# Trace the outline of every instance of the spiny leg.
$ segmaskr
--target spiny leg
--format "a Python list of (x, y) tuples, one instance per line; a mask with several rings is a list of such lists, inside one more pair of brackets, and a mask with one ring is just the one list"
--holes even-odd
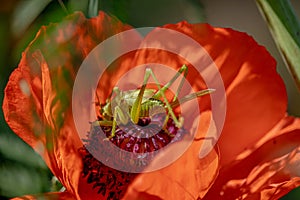
[[(160, 94), (164, 99), (166, 105), (171, 116), (175, 123), (176, 127), (180, 128), (183, 124), (183, 118), (179, 118), (179, 121), (176, 117), (172, 109), (183, 103), (207, 94), (209, 94), (215, 91), (215, 89), (206, 89), (196, 92), (192, 94), (189, 94), (185, 96), (178, 100), (178, 95), (182, 88), (185, 78), (187, 74), (187, 69), (186, 65), (183, 65), (174, 77), (165, 85), (166, 89), (160, 88), (160, 86), (158, 81), (155, 75), (151, 69), (149, 71), (151, 72), (149, 72), (155, 81), (160, 92)], [(164, 91), (169, 87), (166, 87), (168, 85), (169, 86), (177, 79), (182, 72), (184, 72), (184, 76), (181, 81), (173, 100), (171, 103), (169, 103), (164, 93)], [(165, 123), (164, 127), (166, 125)]]
[(100, 125), (101, 126), (112, 126), (113, 122), (114, 121), (105, 120), (101, 120), (103, 121), (97, 121), (93, 122), (93, 125), (96, 126)]
[[(120, 106), (127, 107), (129, 106), (121, 105), (119, 104), (121, 104), (122, 94), (118, 87), (114, 87), (108, 99), (106, 104), (103, 108), (103, 113), (104, 119), (100, 121), (98, 121), (98, 124), (101, 126), (110, 126), (112, 127), (111, 134), (107, 139), (113, 138), (115, 135), (116, 128), (117, 126), (117, 121), (115, 120), (119, 119), (121, 124), (127, 124), (129, 119), (129, 117), (124, 114), (124, 113)], [(115, 102), (116, 106), (113, 109), (113, 113), (112, 110), (112, 102)], [(110, 100), (115, 92), (116, 96), (112, 99), (114, 100)], [(112, 121), (109, 119), (112, 118)]]
[(150, 76), (150, 73), (148, 71), (149, 68), (147, 68), (145, 73), (144, 78), (143, 84), (136, 99), (133, 104), (131, 110), (130, 116), (133, 122), (133, 123), (137, 124), (138, 122), (141, 109), (141, 105), (142, 103), (143, 97), (146, 87), (146, 85)]
[(106, 100), (106, 104), (103, 106), (101, 106), (101, 113), (104, 121), (106, 120), (110, 121), (110, 118), (113, 117), (113, 114), (111, 106), (112, 104), (112, 100), (111, 100), (114, 93), (116, 93), (116, 95), (114, 101), (118, 101), (120, 94), (120, 89), (119, 91), (118, 87), (114, 87), (108, 98)]
[(117, 124), (116, 125), (117, 120), (116, 122), (118, 114), (117, 111), (118, 113), (118, 106), (116, 106), (114, 110), (114, 113), (112, 126), (111, 135), (107, 138), (109, 139), (114, 137), (115, 135), (116, 128)]
[(115, 135), (117, 124), (117, 119), (121, 120), (120, 121), (120, 124), (127, 124), (128, 122), (128, 118), (121, 108), (120, 106), (116, 106), (114, 109), (113, 120), (111, 124), (112, 128), (111, 131), (111, 135), (106, 139), (108, 140), (114, 137)]
[(116, 121), (117, 113), (116, 108), (118, 107), (115, 107), (114, 111), (113, 114), (114, 112), (113, 116), (113, 120), (111, 125), (112, 127), (110, 136), (104, 139), (104, 141), (107, 140), (109, 140), (115, 136), (116, 126), (117, 126)]
[[(146, 69), (143, 84), (141, 88), (137, 98), (134, 103), (131, 110), (131, 117), (132, 121), (136, 124), (138, 121), (141, 108), (142, 101), (146, 86), (147, 83), (150, 76), (150, 74), (156, 79), (156, 83), (158, 87), (159, 90), (151, 97), (158, 100), (161, 96), (165, 96), (164, 93), (176, 80), (182, 73), (184, 73), (184, 77), (182, 79), (174, 97), (173, 101), (177, 100), (177, 97), (183, 85), (185, 78), (187, 74), (187, 69), (188, 69), (186, 65), (183, 65), (169, 82), (161, 88), (154, 74), (151, 69), (149, 68)], [(171, 116), (176, 118), (174, 113), (172, 109), (171, 112), (169, 108), (168, 108), (171, 115)], [(169, 103), (165, 97), (166, 104), (170, 104)], [(147, 72), (148, 69), (150, 69), (151, 71), (152, 72)], [(177, 121), (177, 125), (179, 125), (179, 123), (177, 119), (175, 120)], [(167, 107), (171, 107), (169, 106), (167, 105)]]
[[(183, 86), (185, 79), (186, 81), (187, 72), (188, 74), (188, 69), (186, 65), (183, 65), (180, 70), (179, 69), (179, 74), (180, 73), (184, 72), (184, 74), (177, 89), (177, 90), (172, 102), (176, 101), (178, 97), (179, 93), (181, 90)], [(182, 72), (180, 72), (180, 71), (182, 68)]]
[[(160, 91), (160, 94), (164, 100), (166, 106), (170, 115), (174, 122), (176, 126), (176, 127), (181, 128), (183, 124), (182, 120), (178, 120), (176, 117), (174, 112), (173, 111), (171, 106), (166, 97), (164, 93), (164, 89), (163, 91), (159, 83), (159, 82), (156, 77), (152, 70), (149, 68), (146, 69), (146, 74), (148, 74), (149, 73), (153, 78), (157, 86), (159, 91)], [(172, 78), (173, 80), (174, 78), (174, 77)], [(176, 80), (172, 81), (174, 82)]]
[[(180, 91), (181, 91), (182, 88), (186, 77), (188, 72), (188, 69), (186, 65), (184, 64), (177, 72), (170, 81), (166, 84), (160, 89), (159, 89), (153, 97), (157, 99), (161, 97), (164, 92), (176, 81), (179, 76), (183, 73), (183, 76), (178, 87), (174, 97), (172, 103), (174, 102), (178, 102), (178, 98), (177, 100)], [(167, 115), (167, 116), (164, 123), (163, 129), (167, 132), (166, 128), (169, 117), (169, 115)], [(171, 110), (171, 114), (170, 112), (171, 116), (173, 112), (173, 116), (172, 117), (176, 124), (177, 117), (176, 119), (175, 115), (172, 109)], [(182, 126), (183, 122), (183, 120), (182, 118), (178, 120), (177, 127), (178, 125)], [(168, 100), (167, 102), (166, 100), (166, 104), (169, 104)], [(172, 105), (171, 107), (173, 108)], [(175, 121), (174, 119), (175, 117)]]
[(115, 136), (115, 133), (117, 124), (117, 120), (119, 120), (120, 124), (126, 125), (129, 121), (130, 120), (130, 116), (128, 114), (129, 106), (126, 101), (123, 101), (123, 96), (124, 94), (120, 91), (118, 87), (114, 87), (113, 92), (117, 94), (116, 95), (112, 101), (113, 102), (116, 104), (114, 108), (113, 117), (112, 129), (110, 137), (107, 139), (109, 139)]
[[(103, 116), (102, 115), (103, 119), (101, 120), (97, 120), (92, 123), (93, 126), (106, 126), (111, 127), (113, 123), (113, 121), (110, 121), (112, 120), (106, 118), (105, 115), (111, 116), (110, 115), (111, 112), (108, 110), (110, 109), (108, 105), (107, 104), (104, 106), (101, 104), (100, 99), (97, 92), (96, 93), (96, 97), (98, 101), (99, 106), (101, 110), (100, 112), (101, 112)], [(110, 97), (112, 94), (111, 92)]]
[[(140, 90), (137, 98), (134, 103), (132, 107), (131, 114), (131, 118), (136, 125), (137, 123), (139, 118), (139, 114), (141, 110), (141, 106), (143, 97), (147, 82), (150, 77), (150, 75), (152, 76), (158, 88), (158, 91), (154, 94), (152, 98), (158, 99), (161, 97), (163, 97), (165, 103), (169, 113), (174, 121), (175, 125), (179, 128), (181, 127), (183, 123), (183, 119), (177, 119), (174, 113), (172, 108), (176, 108), (179, 104), (207, 94), (211, 93), (216, 90), (214, 89), (208, 89), (200, 91), (199, 91), (195, 93), (187, 95), (179, 100), (177, 99), (179, 93), (182, 88), (185, 78), (187, 75), (187, 66), (183, 65), (178, 71), (172, 79), (163, 87), (161, 87), (155, 75), (151, 69), (147, 67), (145, 74), (143, 84)], [(184, 77), (182, 79), (174, 97), (173, 102), (169, 103), (164, 93), (175, 81), (182, 73), (184, 73)]]
[(161, 94), (167, 90), (176, 80), (182, 73), (184, 73), (180, 83), (178, 87), (175, 95), (171, 103), (170, 104), (172, 108), (174, 108), (180, 105), (180, 103), (183, 103), (207, 94), (209, 94), (215, 91), (215, 89), (210, 89), (210, 88), (199, 91), (185, 96), (180, 99), (178, 99), (179, 92), (180, 92), (182, 88), (186, 77), (188, 72), (188, 69), (186, 65), (184, 64), (177, 72), (171, 80), (162, 88), (155, 93), (153, 97), (157, 99), (161, 97)]
[(173, 101), (177, 100), (179, 93), (181, 90), (183, 86), (183, 84), (188, 72), (188, 69), (186, 65), (183, 65), (177, 72), (170, 81), (154, 94), (153, 98), (158, 99), (161, 97), (162, 93), (163, 93), (176, 81), (179, 76), (183, 73), (183, 76), (180, 83), (175, 95), (173, 99)]
[(161, 97), (161, 92), (165, 92), (175, 81), (182, 73), (184, 73), (180, 83), (178, 87), (175, 95), (171, 103), (171, 107), (173, 108), (177, 107), (180, 103), (183, 103), (191, 100), (195, 98), (209, 94), (215, 91), (215, 89), (206, 89), (196, 92), (192, 94), (189, 94), (185, 96), (180, 99), (178, 99), (179, 92), (180, 92), (182, 88), (186, 77), (188, 72), (188, 69), (186, 65), (183, 65), (177, 72), (171, 80), (162, 88), (155, 93), (153, 97), (157, 99)]
[(150, 77), (150, 75), (152, 76), (158, 88), (159, 93), (157, 93), (151, 98), (155, 98), (158, 99), (161, 95), (163, 98), (169, 113), (174, 121), (175, 125), (179, 128), (182, 126), (182, 122), (179, 121), (176, 117), (164, 93), (165, 89), (166, 91), (170, 85), (178, 78), (181, 73), (180, 72), (184, 71), (187, 69), (185, 65), (184, 65), (174, 77), (163, 87), (162, 89), (155, 75), (151, 69), (152, 68), (146, 68), (143, 84), (135, 101), (132, 107), (131, 112), (131, 117), (132, 121), (136, 124), (138, 123), (139, 115), (139, 114), (141, 110), (141, 106), (144, 92), (146, 88), (146, 85)]

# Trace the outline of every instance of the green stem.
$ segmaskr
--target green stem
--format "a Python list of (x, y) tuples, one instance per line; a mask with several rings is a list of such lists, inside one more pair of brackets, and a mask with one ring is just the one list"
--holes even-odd
[(257, 5), (265, 19), (268, 24), (270, 30), (280, 52), (297, 85), (300, 91), (300, 24), (298, 19), (289, 0), (256, 0)]

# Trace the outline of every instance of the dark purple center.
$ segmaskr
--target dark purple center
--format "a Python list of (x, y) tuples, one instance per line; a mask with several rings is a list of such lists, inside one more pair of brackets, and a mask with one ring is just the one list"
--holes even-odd
[[(88, 135), (85, 146), (80, 151), (83, 158), (84, 165), (83, 172), (83, 176), (87, 178), (88, 183), (93, 184), (93, 188), (97, 189), (99, 194), (103, 196), (107, 199), (121, 199), (125, 192), (130, 182), (135, 178), (137, 174), (119, 171), (111, 168), (105, 165), (92, 156), (93, 155), (105, 157), (108, 163), (124, 162), (124, 160), (128, 161), (132, 161), (132, 167), (139, 165), (146, 167), (153, 158), (148, 153), (156, 151), (171, 143), (181, 140), (184, 135), (188, 133), (185, 129), (176, 127), (174, 122), (170, 117), (164, 129), (162, 128), (164, 119), (160, 113), (151, 117), (140, 118), (138, 124), (140, 126), (121, 125), (116, 128), (115, 136), (107, 140), (103, 140), (103, 132), (108, 139), (111, 135), (112, 128), (108, 126), (93, 126)], [(106, 145), (109, 141), (118, 147), (128, 152), (137, 153), (145, 153), (145, 157), (143, 158), (143, 162), (133, 163), (136, 161), (121, 154), (117, 155), (113, 155), (109, 150), (103, 150), (102, 145)]]

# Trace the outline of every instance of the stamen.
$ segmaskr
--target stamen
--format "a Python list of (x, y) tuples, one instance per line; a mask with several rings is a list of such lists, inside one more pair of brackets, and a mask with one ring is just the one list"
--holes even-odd
[(87, 182), (92, 185), (93, 188), (98, 190), (97, 193), (101, 195), (106, 199), (121, 199), (125, 193), (129, 185), (137, 175), (137, 174), (122, 172), (111, 168), (106, 166), (93, 157), (86, 149), (87, 148), (82, 147), (79, 151), (82, 156), (83, 161), (84, 165), (83, 167), (82, 176), (87, 178)]
[[(104, 134), (100, 131), (100, 127), (108, 138), (111, 134), (111, 126), (99, 126), (91, 129), (88, 135), (88, 139), (85, 140), (86, 145), (79, 150), (83, 160), (84, 165), (82, 173), (82, 176), (87, 178), (87, 182), (94, 185), (91, 186), (97, 190), (98, 194), (102, 195), (106, 199), (121, 199), (125, 193), (129, 185), (138, 174), (124, 172), (108, 167), (96, 159), (89, 151), (95, 151), (95, 153), (110, 155), (109, 152), (101, 152), (99, 145), (103, 140), (100, 134)], [(145, 136), (152, 134), (152, 131), (157, 131), (158, 126), (161, 129), (163, 118), (158, 114), (151, 117), (140, 118), (138, 124), (144, 128), (140, 129), (127, 128), (125, 132), (121, 128), (117, 126), (115, 136), (109, 139), (109, 141), (126, 151), (140, 153), (152, 152), (160, 149), (167, 145), (167, 144), (175, 142), (181, 139), (188, 132), (182, 128), (180, 129), (176, 127), (173, 120), (169, 119), (167, 123), (166, 130), (161, 130), (156, 134), (147, 138)], [(145, 162), (137, 163), (132, 163), (133, 167), (137, 165), (146, 167), (149, 162), (152, 158), (146, 158), (150, 154), (145, 154)], [(123, 157), (115, 154), (116, 158), (111, 158), (111, 162), (122, 162)], [(152, 120), (151, 124), (148, 123)]]

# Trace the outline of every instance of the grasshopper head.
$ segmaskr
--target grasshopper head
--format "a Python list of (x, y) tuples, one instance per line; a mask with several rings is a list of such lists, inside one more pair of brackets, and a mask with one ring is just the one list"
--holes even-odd
[(107, 101), (105, 105), (101, 108), (101, 112), (103, 116), (104, 119), (109, 120), (113, 117), (112, 111), (111, 109), (111, 105), (110, 101)]

